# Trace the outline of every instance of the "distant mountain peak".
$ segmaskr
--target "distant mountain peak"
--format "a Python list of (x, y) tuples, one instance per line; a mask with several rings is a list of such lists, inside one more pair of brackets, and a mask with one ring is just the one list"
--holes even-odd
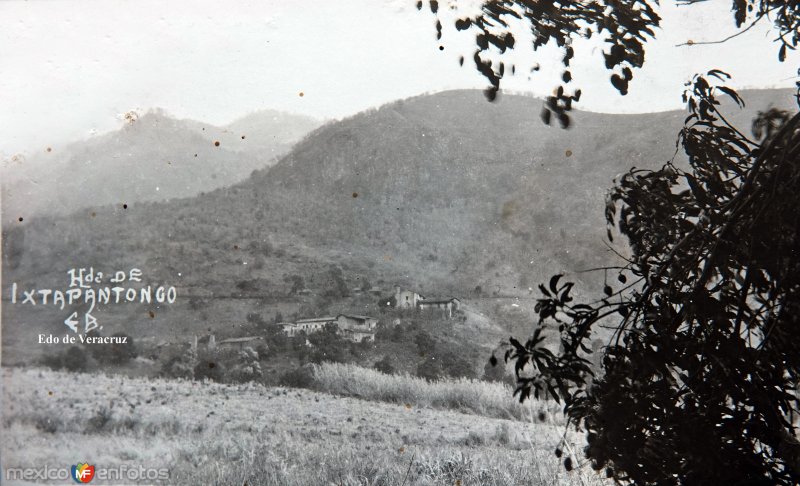
[(220, 127), (194, 120), (177, 118), (161, 108), (154, 108), (143, 112), (129, 115), (119, 129), (67, 145), (55, 153), (40, 154), (18, 163), (6, 163), (2, 165), (3, 181), (2, 201), (4, 223), (18, 219), (18, 213), (29, 217), (38, 214), (64, 214), (85, 208), (117, 203), (123, 199), (130, 203), (141, 201), (153, 201), (192, 196), (241, 181), (255, 170), (269, 167), (299, 139), (321, 123), (308, 117), (292, 115), (272, 110), (254, 113), (226, 127)]

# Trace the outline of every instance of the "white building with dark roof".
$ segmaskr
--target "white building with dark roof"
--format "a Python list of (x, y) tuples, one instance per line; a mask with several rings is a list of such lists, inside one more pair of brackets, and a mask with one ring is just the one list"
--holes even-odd
[(285, 334), (289, 337), (295, 337), (301, 333), (310, 334), (321, 331), (329, 324), (336, 324), (339, 335), (353, 342), (373, 341), (377, 325), (377, 319), (366, 315), (348, 314), (340, 314), (335, 317), (331, 316), (300, 319), (295, 322), (283, 322), (279, 324)]
[(441, 310), (448, 318), (452, 317), (454, 311), (458, 310), (461, 304), (460, 300), (456, 298), (449, 298), (451, 299), (428, 300), (423, 300), (417, 303), (420, 310)]
[(456, 298), (429, 299), (424, 296), (409, 290), (404, 290), (397, 286), (395, 290), (394, 300), (395, 299), (394, 307), (401, 309), (418, 309), (423, 311), (434, 310), (440, 310), (450, 319), (454, 312), (460, 308), (462, 302)]

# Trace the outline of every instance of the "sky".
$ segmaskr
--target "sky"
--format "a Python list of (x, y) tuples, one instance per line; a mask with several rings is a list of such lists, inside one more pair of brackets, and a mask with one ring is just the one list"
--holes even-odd
[[(437, 42), (433, 14), (415, 9), (416, 0), (244, 0), (233, 2), (202, 0), (7, 0), (0, 3), (0, 157), (32, 154), (121, 127), (125, 112), (161, 108), (173, 116), (223, 125), (256, 110), (273, 109), (325, 119), (341, 118), (400, 98), (449, 89), (486, 87), (470, 59), (475, 46), (473, 34), (458, 33), (446, 22), (443, 40)], [(696, 42), (719, 40), (735, 32), (729, 0), (713, 0), (687, 8), (663, 0), (660, 13), (664, 20), (655, 40), (648, 44), (646, 66), (635, 74), (628, 96), (622, 97), (610, 86), (597, 45), (584, 44), (584, 56), (579, 50), (571, 72), (584, 94), (578, 109), (608, 112), (647, 112), (681, 108), (682, 85), (692, 74), (718, 67), (734, 75), (734, 87), (793, 87), (800, 58), (794, 52), (784, 64), (777, 61), (777, 49), (767, 22), (723, 44), (676, 46), (691, 39)], [(519, 67), (538, 62), (543, 69), (530, 78), (527, 68), (503, 80), (505, 90), (542, 96), (552, 91), (558, 74), (557, 51), (542, 52), (535, 60), (525, 48), (514, 54)], [(469, 12), (474, 6), (459, 1), (457, 10), (442, 8), (444, 17)], [(461, 54), (468, 59), (463, 68), (457, 64)]]

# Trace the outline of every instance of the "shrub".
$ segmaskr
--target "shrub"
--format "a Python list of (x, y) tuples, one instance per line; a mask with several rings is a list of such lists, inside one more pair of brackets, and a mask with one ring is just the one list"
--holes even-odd
[(237, 362), (229, 374), (231, 380), (239, 382), (246, 382), (262, 378), (262, 372), (259, 360), (259, 354), (249, 346), (240, 351), (237, 357)]
[(422, 361), (417, 367), (416, 372), (417, 377), (430, 381), (435, 381), (443, 377), (445, 374), (440, 360), (438, 360), (433, 356), (429, 356)]
[(314, 347), (310, 360), (315, 363), (320, 363), (324, 361), (335, 362), (345, 362), (348, 358), (348, 353), (349, 343), (342, 338), (338, 332), (338, 326), (335, 324), (327, 324), (322, 331), (308, 335), (308, 340)]
[(204, 358), (199, 360), (194, 368), (194, 378), (198, 380), (207, 380), (219, 382), (224, 381), (225, 375), (224, 367), (220, 361), (212, 358)]
[(60, 353), (56, 353), (42, 357), (42, 363), (49, 368), (56, 370), (65, 370), (75, 372), (85, 371), (90, 368), (91, 359), (84, 350), (78, 346), (73, 346)]
[(161, 375), (174, 378), (193, 379), (194, 377), (194, 371), (197, 364), (197, 353), (192, 347), (188, 347), (183, 353), (175, 356), (165, 362), (161, 369)]
[(488, 359), (484, 367), (483, 380), (493, 382), (500, 382), (504, 380), (506, 373), (505, 367), (504, 363), (496, 360), (495, 359), (494, 363)]
[(428, 356), (434, 353), (436, 343), (429, 333), (425, 331), (420, 331), (414, 336), (414, 341), (417, 346), (420, 356)]
[(282, 375), (279, 381), (280, 385), (295, 388), (312, 388), (314, 381), (314, 376), (313, 367), (306, 365), (287, 372)]
[(123, 337), (127, 338), (125, 343), (114, 343), (101, 345), (92, 347), (91, 352), (92, 356), (100, 363), (105, 364), (115, 364), (113, 365), (125, 364), (138, 355), (138, 351), (134, 343), (133, 337), (123, 333), (115, 333), (110, 337)]
[(94, 434), (102, 431), (112, 422), (112, 412), (110, 408), (101, 405), (87, 421), (85, 428), (85, 433), (90, 434)]
[(454, 378), (476, 378), (476, 374), (473, 365), (467, 360), (459, 354), (451, 352), (446, 352), (441, 356), (440, 361), (443, 372), (447, 375)]
[(374, 364), (374, 368), (382, 373), (390, 375), (395, 373), (396, 371), (395, 367), (392, 362), (391, 358), (386, 354), (382, 359), (378, 361)]

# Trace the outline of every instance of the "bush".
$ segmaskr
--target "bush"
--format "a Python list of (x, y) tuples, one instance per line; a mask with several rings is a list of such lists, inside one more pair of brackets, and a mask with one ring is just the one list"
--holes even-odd
[(91, 348), (92, 355), (100, 364), (109, 364), (118, 365), (127, 363), (138, 355), (138, 351), (135, 345), (132, 337), (124, 333), (115, 333), (110, 337), (123, 337), (127, 338), (126, 343), (116, 343), (99, 345)]
[(390, 333), (390, 339), (392, 342), (401, 343), (410, 339), (408, 334), (409, 330), (401, 325), (396, 325), (391, 328)]
[(198, 380), (207, 380), (219, 382), (223, 382), (225, 378), (225, 372), (224, 367), (219, 360), (206, 358), (204, 359), (199, 359), (194, 369), (194, 378)]
[(388, 325), (381, 321), (378, 324), (376, 329), (375, 340), (377, 342), (383, 342), (390, 341), (392, 336), (393, 326)]
[[(288, 291), (288, 295), (291, 296), (295, 295), (301, 291), (305, 289), (305, 283), (302, 277), (297, 275), (288, 275), (283, 278), (284, 282), (290, 285), (290, 290)], [(277, 322), (277, 316), (276, 319)]]
[(264, 352), (258, 349), (257, 350), (262, 360), (270, 349), (277, 351), (289, 349), (291, 344), (290, 339), (283, 331), (282, 327), (272, 324), (274, 325), (267, 325), (265, 331), (264, 338), (265, 342), (259, 345), (259, 348), (264, 347)]
[(496, 360), (494, 364), (488, 359), (484, 367), (484, 371), (482, 379), (485, 381), (495, 382), (499, 382), (504, 381), (505, 375), (505, 365), (503, 361)]
[(338, 326), (335, 324), (329, 324), (321, 331), (308, 335), (308, 340), (315, 347), (311, 354), (310, 361), (314, 363), (320, 363), (325, 361), (334, 362), (346, 362), (348, 358), (348, 354), (349, 342), (345, 341), (338, 333)]
[(314, 381), (314, 376), (313, 369), (309, 364), (292, 370), (285, 373), (280, 377), (279, 383), (283, 386), (295, 388), (312, 388)]
[(87, 371), (90, 367), (91, 361), (86, 351), (78, 346), (72, 346), (63, 352), (45, 356), (42, 360), (43, 365), (55, 370), (65, 370), (75, 372)]
[(433, 355), (423, 360), (417, 367), (416, 372), (416, 376), (424, 379), (428, 381), (435, 381), (443, 377), (445, 373), (442, 367), (441, 361), (436, 359)]
[(231, 380), (239, 382), (245, 382), (260, 379), (262, 376), (262, 371), (260, 366), (258, 353), (250, 347), (246, 347), (237, 355), (237, 362), (229, 374)]
[(417, 346), (420, 356), (428, 356), (434, 353), (436, 343), (429, 333), (425, 331), (420, 331), (414, 336), (414, 341)]
[(237, 282), (236, 287), (239, 290), (243, 292), (255, 292), (259, 290), (259, 284), (258, 280), (254, 279), (244, 280)]
[(262, 327), (265, 323), (265, 322), (261, 314), (256, 312), (257, 313), (248, 313), (246, 317), (247, 322), (251, 324), (253, 324), (259, 327)]
[(477, 378), (473, 365), (467, 360), (457, 353), (447, 352), (442, 355), (440, 359), (442, 369), (446, 375), (455, 378)]
[(193, 379), (195, 367), (197, 366), (197, 352), (191, 347), (189, 347), (181, 354), (174, 356), (163, 364), (161, 370), (161, 374), (164, 376), (174, 378)]
[(349, 291), (342, 269), (333, 265), (328, 272), (328, 280), (326, 283), (326, 289), (324, 293), (326, 297), (338, 299), (346, 297), (349, 295)]
[(382, 359), (378, 361), (374, 364), (374, 368), (382, 373), (390, 375), (395, 373), (396, 369), (392, 362), (391, 358), (386, 354)]

